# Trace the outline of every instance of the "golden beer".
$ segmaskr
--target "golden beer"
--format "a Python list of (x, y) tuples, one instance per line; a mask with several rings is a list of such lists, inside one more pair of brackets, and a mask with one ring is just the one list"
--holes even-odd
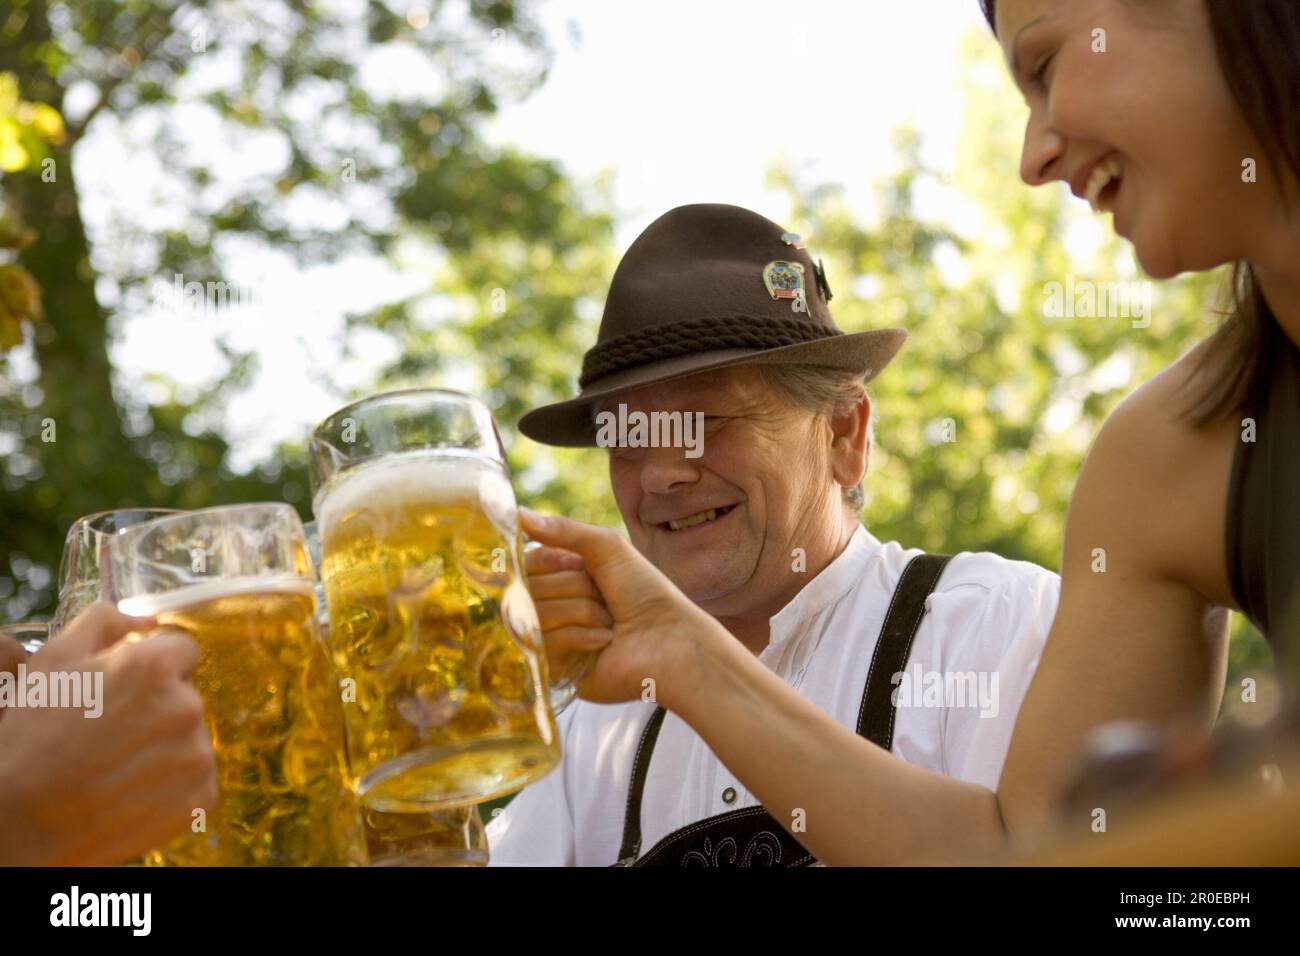
[(271, 577), (227, 578), (121, 600), (118, 607), (125, 613), (156, 616), (161, 627), (180, 629), (192, 637), (200, 647), (200, 660), (193, 679), (205, 702), (205, 716), (216, 753), (219, 795), (217, 806), (206, 808), (206, 820), (195, 820), (190, 831), (148, 856), (150, 865), (364, 865), (366, 857), (358, 800), (348, 784), (343, 741), (343, 718), (337, 682), (318, 632), (312, 582), (289, 574)]
[(323, 557), (321, 571), (331, 618), (330, 644), (343, 686), (350, 764), (365, 805), (379, 811), (416, 812), (465, 806), (517, 790), (554, 767), (561, 753), (549, 699), (537, 614), (521, 576), (513, 492), (502, 464), (473, 452), (430, 450), (384, 456), (339, 474), (318, 496), (317, 511)]
[(469, 806), (452, 810), (417, 813), (391, 813), (363, 807), (363, 817), (371, 866), (485, 866), (488, 861), (488, 845), (484, 827), (477, 807)]

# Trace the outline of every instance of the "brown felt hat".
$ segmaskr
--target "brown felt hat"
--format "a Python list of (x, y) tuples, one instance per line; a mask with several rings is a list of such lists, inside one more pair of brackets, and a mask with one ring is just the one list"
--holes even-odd
[(752, 211), (725, 204), (697, 204), (677, 207), (651, 223), (628, 250), (614, 273), (595, 345), (584, 356), (577, 397), (531, 410), (520, 419), (519, 430), (536, 441), (557, 446), (595, 446), (594, 401), (708, 370), (744, 364), (809, 364), (856, 372), (868, 380), (880, 372), (902, 346), (907, 331), (894, 327), (845, 335), (835, 324), (827, 307), (832, 294), (819, 262), (814, 264), (799, 237)]

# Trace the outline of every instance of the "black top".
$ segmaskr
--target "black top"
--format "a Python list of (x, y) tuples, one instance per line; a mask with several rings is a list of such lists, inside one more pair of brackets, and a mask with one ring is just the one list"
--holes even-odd
[[(1263, 634), (1277, 653), (1286, 613), (1300, 579), (1300, 352), (1286, 336), (1274, 335), (1263, 378), (1242, 411), (1243, 420), (1234, 457), (1226, 514), (1226, 553), (1231, 590), (1242, 611)], [(1254, 435), (1250, 435), (1250, 421), (1254, 422)]]

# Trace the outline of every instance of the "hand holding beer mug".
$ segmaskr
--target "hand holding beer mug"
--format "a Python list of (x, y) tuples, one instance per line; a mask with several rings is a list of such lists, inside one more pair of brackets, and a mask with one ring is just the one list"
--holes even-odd
[(525, 536), (524, 559), (527, 584), (538, 614), (546, 648), (551, 691), (550, 698), (553, 711), (558, 715), (576, 698), (578, 686), (586, 675), (600, 650), (608, 640), (608, 633), (589, 626), (597, 623), (608, 624), (609, 619), (598, 590), (577, 554), (546, 546)]
[[(0, 626), (0, 672), (17, 675), (17, 665), (26, 661), (29, 654), (34, 652), (39, 645), (43, 644), (48, 635), (48, 626), (43, 623), (30, 624), (19, 623)], [(0, 709), (0, 717), (3, 717), (3, 709)]]
[(348, 783), (339, 687), (318, 629), (312, 569), (301, 522), (292, 507), (281, 504), (258, 504), (214, 508), (175, 515), (127, 529), (112, 540), (113, 589), (122, 613), (153, 616), (163, 630), (179, 630), (197, 642), (200, 658), (192, 676), (205, 704), (205, 717), (216, 752), (219, 796), (215, 806), (195, 807), (191, 831), (151, 855), (149, 863), (184, 865), (342, 865), (366, 862), (358, 803)]
[(533, 560), (563, 570), (582, 571), (582, 575), (551, 575), (555, 584), (539, 597), (539, 602), (566, 602), (576, 607), (553, 619), (546, 636), (554, 639), (556, 652), (600, 648), (579, 688), (584, 699), (600, 703), (616, 703), (641, 698), (652, 681), (658, 702), (674, 710), (670, 695), (677, 700), (697, 699), (708, 690), (698, 684), (700, 652), (706, 641), (732, 650), (737, 644), (726, 628), (687, 597), (619, 532), (555, 515), (542, 515), (523, 508), (520, 518), (529, 537), (542, 542), (550, 556)]
[(560, 744), (547, 693), (547, 678), (536, 611), (522, 579), (515, 499), (494, 423), (486, 406), (469, 395), (438, 389), (414, 389), (375, 396), (342, 408), (319, 425), (312, 437), (314, 509), (321, 535), (323, 580), (331, 619), (331, 644), (339, 674), (356, 695), (344, 703), (351, 768), (364, 803), (375, 810), (410, 813), (479, 803), (515, 791), (550, 771), (560, 759)]
[(0, 865), (99, 865), (119, 863), (190, 829), (192, 808), (210, 804), (216, 797), (216, 772), (213, 747), (203, 721), (202, 700), (188, 677), (198, 658), (197, 646), (185, 636), (166, 632), (146, 641), (127, 640), (133, 630), (153, 626), (150, 620), (124, 616), (107, 604), (95, 603), (46, 644), (36, 625), (22, 625), (3, 629), (22, 640), (33, 653), (20, 659), (29, 674), (40, 671), (70, 690), (79, 685), (81, 707), (19, 707), (0, 712)]

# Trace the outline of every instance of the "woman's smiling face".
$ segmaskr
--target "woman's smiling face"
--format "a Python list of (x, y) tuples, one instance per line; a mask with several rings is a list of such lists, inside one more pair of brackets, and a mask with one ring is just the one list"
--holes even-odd
[[(996, 30), (1014, 79), (1030, 107), (1021, 162), (1021, 177), (1031, 186), (1061, 180), (1078, 196), (1113, 214), (1115, 231), (1132, 242), (1145, 272), (1160, 279), (1249, 257), (1251, 247), (1276, 219), (1278, 206), (1260, 146), (1234, 102), (1219, 65), (1204, 0), (998, 0)], [(1243, 161), (1257, 159), (1260, 182), (1243, 182)]]

